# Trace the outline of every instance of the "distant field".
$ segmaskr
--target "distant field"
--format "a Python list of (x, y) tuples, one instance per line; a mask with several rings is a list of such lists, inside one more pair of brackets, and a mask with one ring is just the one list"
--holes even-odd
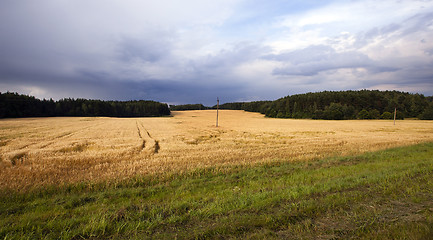
[(433, 122), (412, 120), (397, 121), (395, 127), (392, 121), (384, 120), (337, 121), (270, 119), (256, 113), (225, 110), (220, 112), (219, 128), (215, 128), (215, 110), (198, 111), (173, 112), (173, 117), (161, 118), (46, 118), (6, 119), (0, 121), (0, 188), (5, 188), (24, 190), (42, 186), (92, 181), (119, 181), (138, 175), (182, 173), (199, 168), (214, 167), (223, 169), (229, 165), (252, 165), (259, 163), (320, 159), (331, 156), (343, 156), (429, 141), (433, 141)]

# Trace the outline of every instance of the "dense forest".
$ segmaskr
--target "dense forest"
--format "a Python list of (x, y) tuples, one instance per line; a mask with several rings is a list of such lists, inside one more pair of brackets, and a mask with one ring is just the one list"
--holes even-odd
[(170, 111), (167, 104), (151, 101), (104, 101), (98, 100), (76, 99), (67, 98), (57, 101), (51, 100), (41, 100), (34, 97), (20, 94), (7, 92), (8, 93), (0, 93), (0, 118), (34, 117), (68, 116), (96, 116), (119, 117), (140, 117), (163, 116), (170, 115)]
[(186, 104), (184, 105), (170, 105), (170, 110), (175, 111), (195, 110), (203, 110), (210, 109), (210, 107), (207, 107), (202, 104)]
[(300, 94), (289, 96), (273, 101), (225, 103), (219, 106), (223, 109), (232, 109), (264, 113), (267, 117), (286, 118), (300, 118), (323, 119), (337, 120), (350, 119), (392, 119), (394, 114), (394, 110), (397, 109), (397, 119), (410, 118), (433, 119), (433, 97), (426, 97), (421, 94), (412, 94), (403, 92), (395, 91), (361, 90), (362, 91), (328, 91), (313, 93)]
[[(219, 108), (222, 109), (241, 110), (243, 110), (251, 112), (259, 112), (265, 114), (271, 105), (273, 101), (255, 101), (253, 102), (243, 102), (225, 103), (220, 105)], [(212, 107), (216, 109), (216, 106)]]
[[(340, 120), (347, 119), (392, 119), (394, 115), (394, 109), (397, 109), (397, 119), (416, 118), (433, 120), (433, 97), (426, 97), (421, 94), (414, 94), (396, 91), (360, 90), (362, 91), (328, 91), (287, 96), (274, 101), (263, 101), (226, 103), (219, 105), (220, 109), (243, 110), (253, 112), (260, 112), (268, 117), (281, 118), (302, 118)], [(170, 110), (176, 111), (187, 110), (202, 110), (211, 108), (200, 104), (173, 105), (169, 108), (167, 104), (151, 101), (108, 101), (66, 98), (58, 101), (51, 100), (41, 100), (31, 96), (8, 92), (0, 94), (0, 118), (32, 117), (67, 116), (97, 116), (120, 117), (139, 117), (162, 116), (170, 115)]]

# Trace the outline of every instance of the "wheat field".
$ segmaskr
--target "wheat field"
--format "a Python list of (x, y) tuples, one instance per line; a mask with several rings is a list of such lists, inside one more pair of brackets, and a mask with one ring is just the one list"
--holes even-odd
[(4, 189), (9, 188), (25, 190), (37, 187), (82, 182), (118, 181), (138, 175), (161, 174), (190, 171), (196, 169), (211, 167), (218, 169), (233, 165), (248, 165), (276, 161), (313, 161), (324, 157), (348, 155), (429, 141), (433, 141), (433, 121), (406, 120), (398, 121), (395, 126), (390, 120), (359, 120), (337, 121), (281, 119), (265, 118), (262, 114), (228, 110), (219, 110), (219, 127), (215, 127), (216, 110), (172, 112), (173, 117), (159, 118), (132, 118), (78, 117), (7, 119), (0, 120), (0, 188)]

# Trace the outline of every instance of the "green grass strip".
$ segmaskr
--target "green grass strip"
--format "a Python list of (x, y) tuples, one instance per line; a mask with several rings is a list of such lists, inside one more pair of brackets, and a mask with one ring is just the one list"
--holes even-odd
[(316, 238), (369, 239), (430, 239), (433, 235), (433, 142), (412, 146), (392, 149), (355, 156), (331, 158), (307, 162), (279, 162), (248, 167), (244, 166), (231, 167), (223, 170), (215, 168), (199, 169), (193, 172), (158, 178), (150, 176), (138, 177), (116, 184), (94, 184), (84, 183), (36, 190), (25, 193), (6, 191), (0, 192), (0, 239), (156, 239), (207, 239), (211, 238), (290, 239)]

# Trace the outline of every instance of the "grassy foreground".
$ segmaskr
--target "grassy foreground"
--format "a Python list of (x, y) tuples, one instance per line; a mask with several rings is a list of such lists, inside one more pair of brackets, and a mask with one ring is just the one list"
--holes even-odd
[(274, 238), (303, 239), (361, 238), (374, 239), (433, 239), (433, 142), (413, 146), (393, 149), (349, 157), (342, 157), (303, 162), (281, 162), (262, 165), (204, 169), (170, 176), (149, 176), (139, 177), (120, 183), (78, 184), (38, 189), (23, 193), (7, 191), (0, 192), (0, 239), (108, 239), (131, 238), (186, 239), (229, 238), (270, 239)]

